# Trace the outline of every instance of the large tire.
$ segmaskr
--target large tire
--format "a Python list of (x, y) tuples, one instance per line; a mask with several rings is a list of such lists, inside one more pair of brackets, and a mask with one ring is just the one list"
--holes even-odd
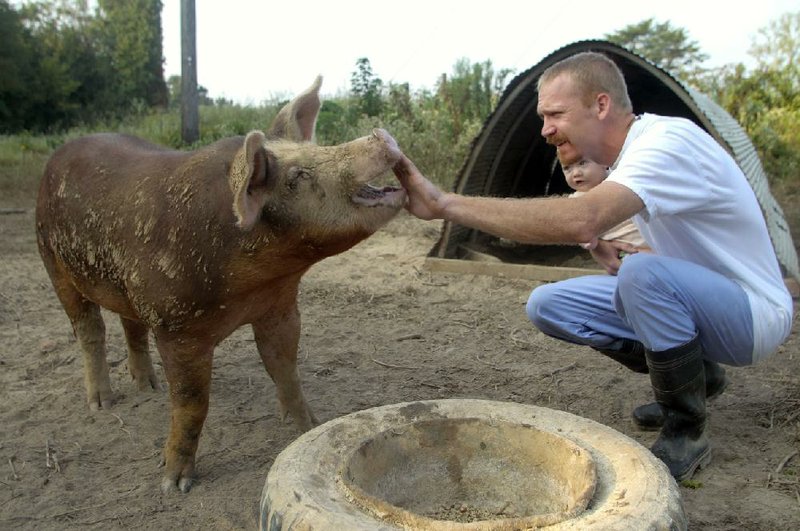
[(596, 481), (591, 499), (585, 509), (567, 519), (545, 527), (554, 530), (614, 529), (618, 530), (687, 529), (687, 522), (678, 487), (663, 463), (647, 449), (632, 439), (602, 424), (564, 412), (535, 406), (480, 400), (452, 399), (402, 403), (365, 410), (332, 420), (302, 435), (282, 452), (271, 467), (262, 492), (260, 530), (395, 530), (400, 528), (473, 529), (511, 529), (511, 520), (504, 525), (502, 520), (460, 523), (437, 520), (435, 526), (404, 523), (400, 526), (369, 511), (362, 510), (353, 500), (352, 493), (343, 484), (342, 472), (348, 461), (364, 442), (387, 430), (401, 431), (411, 424), (449, 419), (475, 419), (489, 423), (501, 422), (527, 426), (566, 439), (588, 452), (596, 470)]

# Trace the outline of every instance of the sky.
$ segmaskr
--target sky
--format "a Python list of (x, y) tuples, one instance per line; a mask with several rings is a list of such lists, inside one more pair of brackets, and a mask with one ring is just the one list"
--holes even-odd
[[(411, 90), (432, 89), (442, 73), (450, 74), (457, 60), (464, 58), (474, 63), (490, 60), (496, 71), (504, 67), (520, 74), (557, 49), (575, 41), (598, 38), (649, 18), (684, 30), (709, 58), (703, 66), (712, 67), (732, 63), (753, 64), (748, 52), (757, 33), (783, 14), (800, 11), (800, 0), (761, 0), (744, 8), (723, 3), (700, 0), (560, 0), (554, 3), (531, 0), (401, 0), (394, 2), (351, 0), (195, 0), (198, 83), (207, 89), (212, 98), (223, 97), (244, 105), (289, 98), (309, 87), (319, 73), (323, 76), (322, 96), (347, 92), (358, 58), (368, 57), (374, 74), (385, 83), (409, 83)], [(162, 22), (166, 77), (181, 74), (180, 0), (163, 0)]]

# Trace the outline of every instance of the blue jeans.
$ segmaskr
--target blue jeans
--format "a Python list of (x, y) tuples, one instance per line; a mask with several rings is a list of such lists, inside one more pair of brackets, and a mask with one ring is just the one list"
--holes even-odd
[(739, 366), (752, 364), (753, 344), (753, 325), (748, 296), (738, 284), (718, 273), (688, 261), (646, 253), (637, 253), (624, 259), (617, 276), (595, 275), (579, 277), (538, 287), (530, 294), (526, 309), (529, 320), (545, 334), (570, 342), (610, 350), (620, 349), (623, 339), (638, 340), (649, 350), (659, 352), (683, 345), (699, 335), (705, 358), (728, 365)]

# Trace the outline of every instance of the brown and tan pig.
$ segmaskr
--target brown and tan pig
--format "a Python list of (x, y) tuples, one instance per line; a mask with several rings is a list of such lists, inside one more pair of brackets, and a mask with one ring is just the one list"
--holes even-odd
[(303, 431), (317, 423), (303, 395), (295, 365), (301, 324), (296, 300), (301, 277), (315, 262), (349, 249), (388, 222), (405, 203), (405, 191), (392, 187), (376, 188), (367, 183), (389, 171), (401, 156), (395, 142), (385, 131), (375, 130), (371, 135), (337, 146), (320, 147), (312, 142), (320, 104), (320, 77), (311, 87), (284, 107), (266, 132), (252, 131), (245, 137), (228, 138), (192, 152), (169, 150), (130, 136), (111, 134), (90, 135), (67, 143), (53, 154), (46, 167), (39, 192), (36, 215), (39, 250), (57, 295), (67, 313), (82, 350), (88, 406), (93, 410), (111, 408), (113, 398), (105, 349), (105, 331), (100, 306), (120, 315), (128, 346), (128, 368), (139, 390), (160, 387), (148, 351), (148, 330), (152, 330), (170, 389), (171, 424), (163, 455), (166, 469), (161, 489), (188, 491), (191, 487), (198, 441), (208, 409), (213, 352), (217, 344), (242, 325), (251, 325), (264, 366), (274, 382), (282, 412), (290, 414)]

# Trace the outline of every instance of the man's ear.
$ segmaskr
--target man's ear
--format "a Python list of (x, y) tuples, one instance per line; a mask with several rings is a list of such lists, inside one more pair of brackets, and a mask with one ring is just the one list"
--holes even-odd
[(603, 119), (607, 116), (610, 110), (610, 96), (606, 93), (599, 93), (596, 97), (595, 102), (598, 118)]

